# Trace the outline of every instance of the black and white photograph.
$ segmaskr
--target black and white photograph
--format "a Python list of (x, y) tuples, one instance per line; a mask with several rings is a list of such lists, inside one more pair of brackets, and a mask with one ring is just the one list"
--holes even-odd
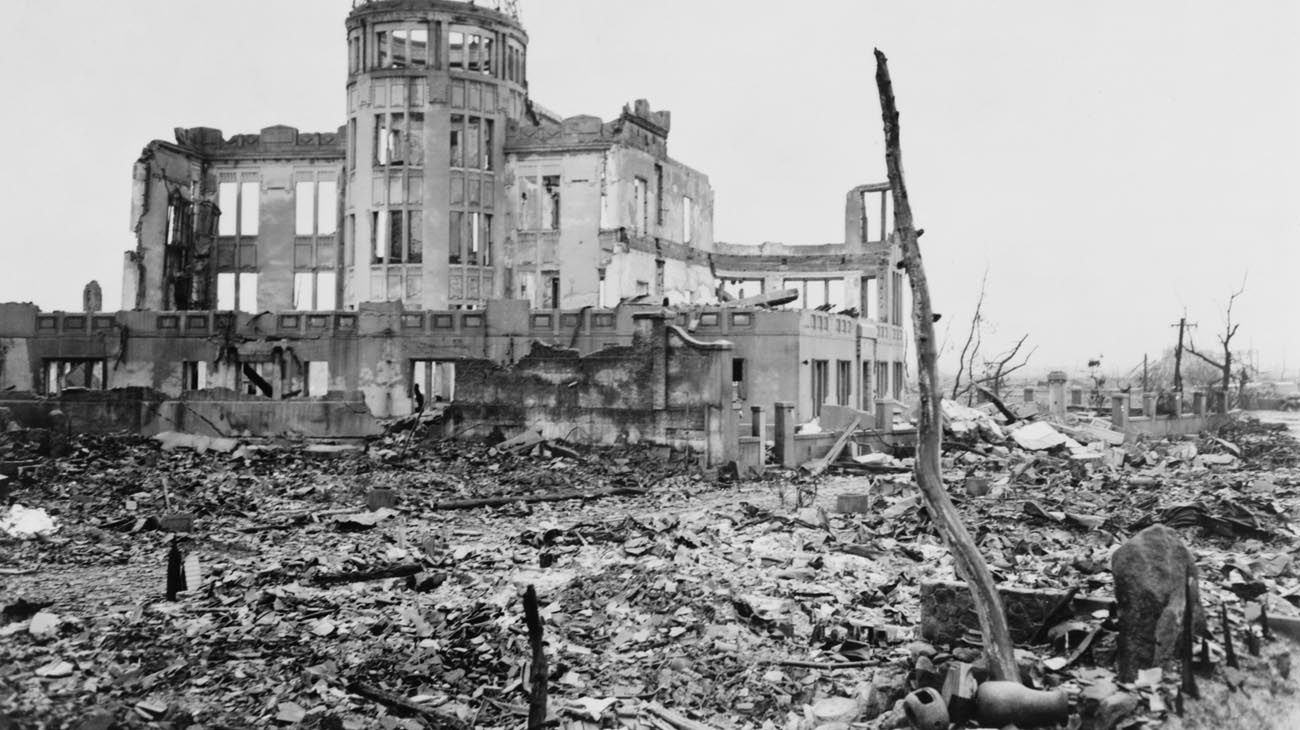
[(1300, 173), (1300, 5), (1295, 2), (950, 0), (655, 0), (8, 0), (0, 28), (0, 89), (4, 89), (0, 259), (0, 730), (1275, 730), (1300, 729)]

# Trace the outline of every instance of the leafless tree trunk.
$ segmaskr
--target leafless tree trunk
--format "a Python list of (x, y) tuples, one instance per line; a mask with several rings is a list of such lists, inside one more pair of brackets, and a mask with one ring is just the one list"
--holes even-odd
[(895, 234), (900, 243), (913, 294), (913, 319), (917, 349), (919, 407), (916, 479), (932, 520), (953, 555), (957, 571), (969, 584), (979, 621), (993, 679), (1018, 681), (1019, 675), (1003, 607), (991, 574), (944, 488), (941, 472), (941, 409), (937, 373), (937, 354), (928, 286), (918, 243), (920, 232), (915, 229), (902, 170), (899, 120), (886, 58), (882, 52), (875, 50), (877, 86), (881, 103), (886, 145), (886, 160), (895, 213)]
[(971, 383), (963, 390), (961, 386), (963, 372), (967, 373), (972, 382), (974, 378), (974, 361), (979, 349), (982, 337), (982, 304), (986, 293), (987, 271), (987, 266), (981, 280), (981, 288), (975, 309), (972, 316), (967, 338), (959, 356), (959, 367), (954, 381), (951, 398), (954, 402), (964, 393), (971, 391)]
[(1232, 379), (1232, 368), (1233, 362), (1230, 344), (1240, 325), (1232, 322), (1232, 311), (1235, 301), (1244, 291), (1245, 284), (1244, 280), (1237, 291), (1231, 294), (1226, 307), (1224, 329), (1224, 333), (1217, 336), (1223, 350), (1222, 362), (1218, 362), (1196, 350), (1190, 342), (1185, 349), (1193, 355), (1219, 370), (1221, 374), (1225, 410), (1229, 407)]

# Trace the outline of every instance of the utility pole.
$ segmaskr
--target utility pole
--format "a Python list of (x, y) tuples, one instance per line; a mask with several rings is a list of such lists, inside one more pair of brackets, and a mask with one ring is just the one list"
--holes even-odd
[(1182, 385), (1181, 370), (1181, 354), (1183, 349), (1184, 335), (1185, 329), (1189, 327), (1194, 328), (1195, 324), (1187, 324), (1185, 316), (1180, 318), (1179, 322), (1170, 326), (1179, 328), (1178, 341), (1175, 356), (1174, 390), (1181, 393), (1183, 389)]

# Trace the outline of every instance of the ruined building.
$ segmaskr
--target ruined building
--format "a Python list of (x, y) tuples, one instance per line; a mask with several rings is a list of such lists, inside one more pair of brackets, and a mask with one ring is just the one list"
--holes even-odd
[[(821, 246), (737, 245), (714, 241), (708, 177), (668, 156), (671, 115), (637, 99), (609, 122), (593, 116), (559, 117), (531, 99), (528, 84), (528, 38), (511, 3), (469, 3), (450, 0), (358, 0), (347, 20), (346, 120), (337, 130), (306, 132), (283, 125), (228, 137), (214, 128), (176, 129), (174, 141), (151, 141), (135, 165), (131, 201), (136, 248), (125, 255), (120, 313), (43, 313), (28, 305), (0, 305), (0, 386), (55, 394), (68, 387), (146, 386), (169, 396), (222, 387), (253, 398), (306, 399), (356, 392), (374, 416), (406, 415), (415, 408), (417, 386), (429, 399), (529, 402), (535, 394), (456, 390), (458, 382), (483, 384), (483, 367), (548, 357), (581, 370), (584, 359), (637, 350), (652, 335), (678, 343), (650, 347), (670, 360), (688, 339), (714, 354), (708, 343), (730, 342), (725, 359), (702, 368), (719, 372), (714, 407), (794, 401), (798, 419), (813, 418), (827, 402), (874, 410), (877, 399), (901, 399), (904, 379), (903, 284), (890, 231), (887, 185), (863, 185), (846, 194), (845, 241)], [(749, 305), (740, 299), (793, 288), (798, 298), (781, 310)], [(633, 408), (606, 393), (588, 408)], [(536, 341), (557, 347), (538, 355)], [(672, 400), (661, 392), (651, 410)]]

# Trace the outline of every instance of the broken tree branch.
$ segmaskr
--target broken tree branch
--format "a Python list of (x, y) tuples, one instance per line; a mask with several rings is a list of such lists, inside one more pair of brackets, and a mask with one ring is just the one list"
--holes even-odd
[(424, 720), (437, 730), (471, 730), (471, 725), (447, 713), (417, 704), (397, 695), (383, 690), (373, 685), (359, 681), (354, 681), (347, 686), (349, 692), (384, 705), (401, 713), (414, 715)]
[(902, 247), (904, 264), (913, 292), (913, 324), (917, 348), (919, 407), (916, 476), (918, 485), (934, 523), (953, 555), (958, 572), (969, 583), (993, 679), (1019, 681), (1019, 674), (1003, 607), (991, 574), (944, 488), (941, 472), (942, 415), (937, 384), (937, 356), (929, 291), (902, 171), (899, 118), (885, 55), (876, 49), (876, 80), (881, 104), (886, 146), (886, 163), (894, 205), (895, 234)]
[(445, 511), (509, 505), (519, 503), (534, 503), (568, 501), (576, 499), (585, 500), (598, 499), (613, 496), (640, 496), (646, 494), (648, 490), (630, 487), (616, 487), (588, 492), (575, 491), (547, 494), (494, 497), (436, 502), (431, 505), (431, 509), (438, 511)]

